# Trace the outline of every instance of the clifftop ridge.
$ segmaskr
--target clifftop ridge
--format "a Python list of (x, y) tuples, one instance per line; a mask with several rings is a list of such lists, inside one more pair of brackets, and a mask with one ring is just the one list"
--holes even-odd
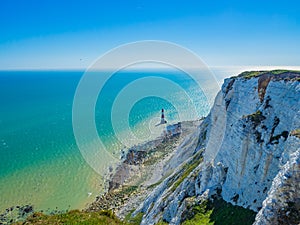
[(237, 76), (230, 77), (233, 78), (243, 78), (248, 79), (260, 77), (264, 76), (265, 77), (269, 77), (274, 80), (300, 80), (300, 71), (292, 70), (282, 70), (278, 69), (280, 70), (276, 70), (266, 71), (268, 70), (260, 71), (247, 71), (243, 72)]

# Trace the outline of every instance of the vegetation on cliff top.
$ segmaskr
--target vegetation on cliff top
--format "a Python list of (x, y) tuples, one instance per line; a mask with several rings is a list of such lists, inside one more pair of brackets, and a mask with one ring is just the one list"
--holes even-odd
[(286, 70), (274, 70), (270, 71), (247, 71), (243, 72), (237, 76), (236, 76), (232, 78), (242, 77), (240, 78), (250, 79), (255, 77), (259, 77), (263, 75), (272, 75), (277, 78), (283, 77), (281, 78), (285, 79), (288, 78), (298, 80), (300, 80), (300, 71)]

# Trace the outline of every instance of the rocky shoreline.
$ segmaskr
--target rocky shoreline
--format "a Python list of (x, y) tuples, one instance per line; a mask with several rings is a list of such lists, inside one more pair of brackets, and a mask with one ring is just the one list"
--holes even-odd
[(196, 121), (186, 121), (170, 125), (167, 130), (172, 128), (173, 132), (166, 132), (156, 139), (140, 145), (134, 146), (128, 150), (121, 164), (117, 166), (116, 171), (110, 175), (108, 180), (109, 186), (108, 191), (102, 195), (96, 197), (96, 200), (85, 209), (88, 212), (93, 212), (101, 210), (112, 210), (119, 218), (123, 219), (130, 213), (140, 206), (140, 205), (159, 183), (163, 181), (165, 177), (172, 173), (175, 168), (169, 166), (170, 161), (175, 151), (183, 141), (196, 131), (202, 120)]
[(0, 214), (0, 225), (9, 224), (14, 223), (12, 222), (20, 221), (26, 219), (27, 216), (31, 215), (34, 211), (34, 210), (32, 205), (27, 205), (21, 206), (17, 205), (6, 209), (4, 213)]
[(24, 204), (26, 205), (19, 205), (13, 206), (9, 208), (5, 209), (5, 211), (1, 214), (0, 215), (0, 225), (6, 225), (13, 224), (26, 221), (27, 218), (31, 216), (35, 213), (44, 213), (50, 215), (60, 214), (68, 212), (68, 210), (62, 210), (56, 209), (58, 208), (51, 210), (49, 207), (49, 209), (45, 211), (43, 210), (37, 211), (34, 209), (34, 205), (28, 204)]

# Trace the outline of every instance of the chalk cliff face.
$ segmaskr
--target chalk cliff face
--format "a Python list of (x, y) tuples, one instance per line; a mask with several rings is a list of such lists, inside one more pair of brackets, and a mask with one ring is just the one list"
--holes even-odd
[[(289, 77), (288, 74), (274, 75), (267, 73), (258, 77), (250, 78), (246, 78), (242, 76), (237, 78), (226, 79), (214, 107), (211, 112), (210, 123), (212, 128), (209, 134), (209, 141), (206, 149), (207, 155), (205, 158), (208, 164), (213, 157), (213, 166), (220, 162), (226, 171), (225, 181), (222, 185), (222, 196), (225, 200), (256, 211), (260, 209), (274, 178), (278, 173), (283, 165), (287, 163), (290, 159), (290, 155), (299, 148), (299, 139), (289, 134), (299, 128), (300, 92), (300, 82)], [(219, 149), (215, 148), (216, 143), (220, 143)], [(223, 133), (223, 137), (220, 139), (219, 132)], [(202, 191), (208, 187), (202, 187)], [(215, 123), (221, 123), (216, 126)]]
[(299, 210), (300, 206), (300, 152), (300, 73), (287, 71), (273, 71), (269, 72), (246, 72), (240, 75), (225, 80), (221, 90), (217, 97), (209, 115), (199, 127), (198, 135), (189, 141), (197, 143), (197, 147), (185, 148), (181, 150), (193, 155), (156, 188), (136, 212), (141, 211), (145, 213), (141, 224), (154, 224), (162, 219), (172, 224), (180, 224), (184, 216), (185, 209), (191, 198), (198, 200), (218, 192), (225, 201), (259, 212), (256, 218), (256, 224), (274, 224), (282, 218), (291, 216), (295, 220), (295, 210)]

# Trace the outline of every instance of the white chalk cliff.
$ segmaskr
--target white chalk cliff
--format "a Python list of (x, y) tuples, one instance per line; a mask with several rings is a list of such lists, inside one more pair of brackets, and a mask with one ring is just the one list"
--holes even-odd
[[(142, 224), (156, 224), (160, 219), (172, 224), (180, 224), (183, 219), (185, 210), (191, 198), (197, 199), (206, 198), (213, 194), (218, 192), (225, 201), (250, 209), (258, 213), (254, 224), (282, 224), (298, 216), (300, 203), (300, 74), (292, 71), (273, 71), (271, 72), (248, 72), (225, 80), (221, 90), (218, 94), (210, 113), (202, 123), (196, 133), (188, 141), (195, 144), (183, 145), (178, 154), (189, 156), (189, 159), (177, 166), (177, 170), (158, 185), (136, 211), (144, 213)], [(175, 161), (176, 155), (170, 161)]]

